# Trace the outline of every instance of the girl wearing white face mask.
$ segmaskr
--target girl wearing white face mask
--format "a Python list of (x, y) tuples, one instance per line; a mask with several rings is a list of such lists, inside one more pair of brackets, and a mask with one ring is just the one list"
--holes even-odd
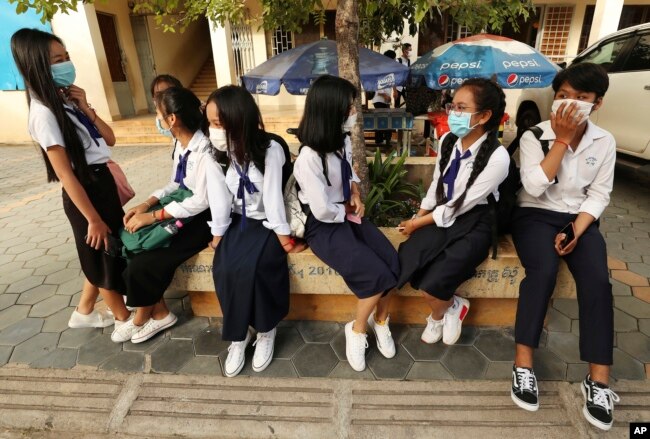
[(376, 335), (378, 348), (384, 357), (391, 358), (395, 355), (395, 345), (388, 327), (390, 292), (396, 285), (399, 272), (397, 253), (385, 236), (372, 224), (363, 218), (365, 208), (361, 200), (358, 184), (359, 180), (352, 167), (352, 153), (349, 132), (354, 128), (357, 115), (353, 104), (357, 91), (350, 82), (341, 78), (325, 75), (317, 79), (312, 85), (307, 95), (305, 110), (297, 133), (302, 146), (294, 167), (294, 175), (300, 186), (299, 198), (309, 209), (305, 237), (314, 253), (342, 276), (348, 286), (358, 298), (355, 320), (345, 325), (346, 356), (352, 368), (357, 371), (365, 370), (366, 329), (369, 325)]
[(223, 316), (222, 340), (232, 341), (226, 361), (222, 363), (224, 374), (230, 378), (239, 374), (245, 363), (245, 350), (252, 337), (250, 327), (256, 331), (255, 351), (252, 362), (252, 371), (261, 372), (271, 363), (273, 356), (276, 327), (289, 311), (289, 272), (286, 254), (303, 250), (305, 246), (295, 242), (290, 236), (291, 231), (286, 219), (283, 195), (283, 178), (290, 160), (289, 154), (274, 135), (265, 132), (259, 110), (251, 94), (244, 87), (226, 86), (211, 93), (206, 106), (206, 117), (209, 124), (210, 141), (221, 154), (212, 154), (215, 161), (225, 152), (228, 166), (224, 186), (219, 175), (208, 175), (208, 195), (212, 214), (211, 227), (213, 238), (210, 245), (215, 251), (213, 266), (213, 277)]

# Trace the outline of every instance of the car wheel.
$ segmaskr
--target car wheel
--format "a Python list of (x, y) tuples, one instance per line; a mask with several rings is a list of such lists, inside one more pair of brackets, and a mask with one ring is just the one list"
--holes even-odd
[(529, 105), (523, 109), (518, 115), (517, 120), (517, 134), (520, 135), (526, 130), (531, 127), (541, 122), (541, 118), (538, 111), (536, 107)]

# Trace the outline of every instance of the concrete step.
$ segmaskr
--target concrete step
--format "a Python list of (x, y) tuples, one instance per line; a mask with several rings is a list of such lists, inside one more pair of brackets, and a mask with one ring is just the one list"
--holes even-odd
[(116, 136), (116, 143), (124, 145), (125, 144), (162, 144), (160, 143), (171, 144), (171, 138), (159, 135), (150, 134), (152, 135), (140, 135), (135, 134), (131, 135), (122, 135)]

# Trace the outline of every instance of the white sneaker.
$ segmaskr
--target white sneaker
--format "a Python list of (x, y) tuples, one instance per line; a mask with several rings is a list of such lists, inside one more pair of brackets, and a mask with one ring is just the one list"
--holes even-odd
[(367, 337), (366, 333), (361, 334), (353, 332), (353, 327), (354, 321), (345, 324), (346, 348), (346, 356), (350, 365), (354, 370), (359, 372), (364, 370), (366, 366), (365, 357), (365, 350), (368, 346)]
[(68, 324), (69, 328), (104, 328), (113, 325), (115, 321), (113, 316), (107, 313), (94, 310), (89, 314), (85, 315), (80, 313), (75, 309), (70, 317)]
[(377, 347), (382, 355), (387, 358), (392, 358), (395, 356), (396, 352), (395, 344), (389, 328), (389, 322), (390, 316), (387, 317), (383, 325), (378, 324), (375, 319), (375, 313), (373, 312), (368, 319), (368, 325), (373, 331), (376, 337)]
[(224, 373), (226, 377), (233, 377), (239, 374), (244, 367), (245, 359), (245, 350), (251, 338), (250, 331), (247, 331), (245, 340), (236, 342), (232, 342), (228, 349), (228, 355), (224, 365)]
[(426, 318), (427, 324), (421, 336), (422, 341), (428, 344), (432, 344), (438, 342), (442, 338), (443, 332), (444, 321), (444, 317), (440, 320), (434, 320), (431, 314)]
[(256, 372), (262, 372), (270, 363), (272, 361), (274, 349), (274, 342), (276, 334), (276, 330), (275, 328), (270, 331), (262, 333), (258, 331), (256, 341), (252, 344), (256, 347), (251, 368)]
[(444, 316), (443, 333), (443, 343), (449, 345), (455, 344), (461, 335), (462, 323), (468, 312), (470, 306), (468, 300), (455, 295), (453, 305), (449, 307)]
[(177, 321), (177, 317), (170, 311), (167, 316), (162, 319), (158, 320), (151, 318), (132, 335), (131, 342), (135, 344), (144, 342), (152, 337), (156, 334), (174, 325)]
[(135, 333), (143, 327), (141, 326), (137, 326), (133, 323), (133, 319), (131, 318), (124, 322), (119, 321), (115, 320), (115, 328), (111, 336), (111, 341), (118, 343), (130, 341)]

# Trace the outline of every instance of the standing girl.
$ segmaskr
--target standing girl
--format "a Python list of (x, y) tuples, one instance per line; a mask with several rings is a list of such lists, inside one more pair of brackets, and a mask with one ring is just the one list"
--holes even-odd
[(448, 121), (451, 133), (442, 139), (441, 154), (434, 170), (433, 180), (417, 214), (411, 219), (403, 221), (399, 227), (404, 235), (412, 236), (399, 247), (399, 257), (402, 271), (398, 284), (400, 288), (409, 281), (414, 288), (421, 290), (431, 310), (421, 340), (427, 343), (434, 343), (442, 339), (445, 344), (454, 344), (460, 336), (462, 323), (469, 309), (469, 301), (453, 294), (459, 286), (474, 275), (476, 267), (487, 257), (491, 242), (493, 216), (488, 206), (488, 196), (492, 195), (498, 200), (498, 186), (507, 177), (510, 160), (507, 150), (498, 142), (498, 128), (505, 109), (505, 95), (498, 85), (486, 79), (469, 79), (456, 91), (452, 103), (447, 105)]
[(123, 213), (114, 179), (106, 164), (111, 155), (109, 147), (115, 144), (115, 138), (111, 129), (95, 112), (86, 101), (85, 91), (74, 85), (75, 70), (63, 42), (52, 34), (34, 29), (21, 29), (12, 36), (11, 45), (13, 57), (26, 85), (29, 107), (29, 130), (32, 137), (41, 147), (49, 182), (60, 181), (63, 187), (62, 194), (64, 211), (71, 224), (82, 270), (86, 279), (80, 304), (71, 317), (69, 325), (73, 327), (106, 327), (113, 324), (113, 318), (93, 309), (97, 288), (118, 322), (128, 320), (129, 314), (118, 291), (123, 288), (121, 274), (124, 268), (124, 260), (110, 255)]
[[(138, 308), (135, 317), (117, 329), (113, 335), (114, 342), (131, 340), (134, 344), (144, 342), (159, 332), (175, 324), (178, 318), (169, 311), (162, 296), (170, 283), (177, 267), (186, 260), (203, 249), (210, 239), (206, 173), (223, 173), (210, 157), (211, 143), (201, 130), (203, 116), (200, 110), (200, 100), (190, 91), (183, 88), (171, 87), (157, 95), (155, 101), (157, 116), (162, 127), (170, 132), (177, 141), (174, 156), (171, 179), (166, 186), (156, 191), (144, 202), (128, 211), (123, 220), (126, 231), (132, 233), (153, 223), (174, 218), (183, 220), (183, 226), (172, 239), (168, 247), (148, 250), (135, 254), (130, 260), (124, 275), (127, 295), (127, 304)], [(161, 198), (179, 194), (183, 190), (191, 190), (191, 195), (181, 201), (174, 201), (161, 208), (159, 202)]]
[(307, 96), (305, 110), (298, 129), (298, 137), (303, 145), (294, 166), (294, 175), (300, 187), (299, 198), (310, 212), (307, 219), (305, 237), (309, 245), (317, 256), (340, 274), (348, 286), (359, 299), (357, 307), (355, 320), (345, 325), (346, 356), (352, 368), (357, 371), (365, 370), (366, 328), (367, 324), (374, 330), (380, 352), (387, 358), (395, 356), (395, 346), (388, 325), (389, 292), (395, 287), (399, 273), (399, 265), (396, 251), (383, 234), (372, 224), (363, 218), (364, 210), (358, 185), (359, 180), (351, 166), (352, 153), (349, 132), (355, 126), (356, 114), (354, 103), (357, 91), (348, 80), (327, 75), (317, 79), (311, 87)]
[(207, 102), (206, 115), (209, 123), (210, 139), (217, 150), (226, 152), (229, 164), (225, 179), (217, 174), (208, 174), (208, 193), (212, 215), (212, 229), (213, 239), (210, 245), (215, 251), (213, 269), (214, 282), (223, 314), (222, 339), (232, 341), (224, 367), (224, 374), (229, 377), (236, 376), (242, 370), (245, 360), (244, 354), (251, 337), (249, 326), (257, 331), (252, 368), (257, 372), (264, 370), (272, 360), (277, 324), (287, 315), (289, 307), (289, 277), (286, 253), (302, 250), (289, 235), (291, 231), (286, 219), (283, 197), (282, 179), (285, 154), (283, 148), (264, 131), (260, 112), (250, 93), (242, 87), (225, 86), (212, 93)]

